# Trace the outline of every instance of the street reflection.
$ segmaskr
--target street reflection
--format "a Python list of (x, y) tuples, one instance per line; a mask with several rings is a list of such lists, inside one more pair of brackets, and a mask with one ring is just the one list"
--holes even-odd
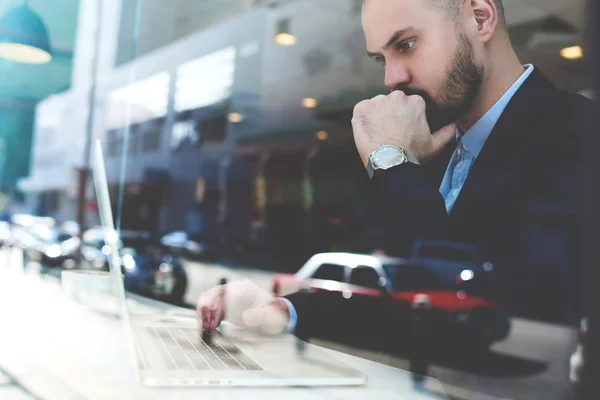
[[(396, 389), (436, 398), (574, 398), (584, 366), (587, 326), (581, 286), (585, 166), (574, 125), (589, 112), (595, 94), (583, 69), (584, 3), (570, 0), (473, 1), (459, 10), (444, 0), (419, 1), (343, 0), (141, 0), (11, 4), (2, 0), (1, 33), (16, 15), (27, 15), (19, 24), (33, 41), (0, 35), (0, 117), (0, 287), (0, 310), (14, 321), (0, 341), (7, 355), (0, 359), (0, 392), (21, 382), (13, 373), (17, 350), (31, 340), (48, 360), (57, 349), (39, 349), (41, 340), (17, 325), (44, 310), (44, 325), (63, 317), (66, 325), (47, 327), (64, 345), (67, 328), (88, 335), (58, 308), (59, 298), (77, 305), (80, 318), (99, 318), (97, 344), (74, 339), (89, 360), (104, 351), (126, 357), (105, 365), (119, 364), (124, 376), (136, 376), (126, 359), (128, 338), (115, 346), (107, 339), (120, 327), (119, 298), (103, 302), (113, 282), (106, 280), (112, 267), (120, 270), (129, 299), (143, 306), (129, 308), (132, 318), (160, 314), (151, 325), (132, 329), (149, 348), (167, 351), (143, 356), (146, 363), (167, 370), (185, 365), (267, 371), (267, 378), (284, 377), (286, 386), (339, 384), (338, 378), (364, 388), (361, 366), (371, 371), (366, 388), (380, 387), (397, 375)], [(102, 201), (94, 189), (90, 157), (93, 142), (101, 143), (115, 232), (101, 223)], [(198, 377), (191, 373), (183, 379), (191, 386), (221, 381), (219, 376)], [(146, 384), (162, 386), (173, 378), (149, 374)], [(268, 364), (278, 357), (290, 357), (291, 363)], [(353, 355), (341, 362), (331, 354)], [(29, 321), (30, 330), (47, 331)], [(284, 340), (280, 353), (273, 344)]]

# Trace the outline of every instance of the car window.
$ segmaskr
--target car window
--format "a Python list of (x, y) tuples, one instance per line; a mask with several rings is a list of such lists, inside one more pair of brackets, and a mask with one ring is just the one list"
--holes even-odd
[(352, 269), (350, 275), (350, 284), (351, 284), (368, 288), (380, 289), (379, 280), (379, 276), (376, 271), (372, 267), (368, 266), (358, 266)]
[(322, 264), (315, 272), (312, 277), (314, 279), (330, 280), (334, 281), (343, 282), (345, 281), (345, 269), (343, 265), (335, 264)]
[(129, 255), (134, 256), (138, 255), (138, 251), (136, 251), (136, 249), (129, 247), (126, 247), (122, 248), (120, 253), (122, 256), (125, 255)]
[(57, 239), (60, 243), (61, 242), (71, 239), (73, 236), (67, 233), (59, 233), (57, 237)]
[(90, 246), (98, 249), (102, 249), (106, 244), (104, 240), (99, 238), (94, 239), (96, 240), (92, 240), (87, 243)]
[(150, 255), (159, 256), (163, 253), (163, 249), (159, 244), (154, 241), (145, 239), (134, 239), (122, 238), (122, 245), (124, 249), (127, 249), (127, 252), (132, 255)]
[(394, 290), (401, 291), (432, 290), (436, 290), (447, 289), (453, 287), (455, 281), (446, 281), (436, 274), (430, 269), (423, 265), (396, 265), (391, 264), (383, 266), (387, 275), (390, 279)]

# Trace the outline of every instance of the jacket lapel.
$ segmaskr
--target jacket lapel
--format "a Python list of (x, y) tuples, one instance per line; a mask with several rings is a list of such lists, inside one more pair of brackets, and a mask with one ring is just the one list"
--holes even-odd
[[(536, 132), (540, 129), (538, 125), (540, 120), (549, 109), (548, 105), (553, 94), (557, 92), (556, 88), (536, 68), (511, 99), (492, 131), (469, 173), (450, 216), (460, 218), (480, 198), (489, 196), (498, 191), (503, 183), (519, 174), (519, 165), (529, 147)], [(493, 212), (493, 210), (481, 210), (485, 212)]]
[(449, 163), (452, 156), (457, 146), (456, 140), (451, 140), (449, 144), (445, 148), (441, 154), (429, 163), (425, 164), (425, 168), (426, 174), (434, 185), (440, 186)]

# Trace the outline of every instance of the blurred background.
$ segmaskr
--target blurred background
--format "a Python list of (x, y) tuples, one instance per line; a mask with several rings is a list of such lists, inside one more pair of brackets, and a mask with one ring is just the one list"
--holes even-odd
[[(364, 226), (367, 176), (354, 146), (350, 121), (355, 103), (385, 92), (382, 68), (367, 57), (360, 19), (362, 0), (0, 0), (0, 28), (25, 20), (21, 27), (36, 38), (35, 51), (1, 46), (12, 41), (10, 37), (0, 37), (0, 215), (3, 221), (3, 243), (23, 252), (24, 260), (58, 271), (62, 268), (106, 268), (109, 252), (103, 239), (89, 164), (91, 144), (98, 138), (103, 147), (114, 215), (128, 256), (175, 254), (180, 258), (169, 271), (158, 270), (164, 259), (134, 262), (147, 264), (143, 277), (132, 277), (128, 288), (191, 308), (201, 292), (235, 271), (236, 276), (250, 276), (268, 289), (281, 283), (274, 274), (293, 274), (313, 255), (324, 252), (364, 253), (360, 233)], [(512, 337), (500, 347), (509, 357), (485, 366), (451, 366), (437, 372), (456, 384), (469, 381), (468, 374), (483, 375), (514, 391), (514, 398), (533, 398), (523, 394), (545, 386), (551, 398), (569, 398), (569, 358), (575, 349), (582, 316), (576, 281), (579, 250), (576, 235), (582, 213), (578, 197), (571, 190), (583, 176), (565, 171), (563, 188), (531, 209), (527, 271), (517, 270), (502, 278), (513, 283), (513, 296), (502, 305), (516, 321)], [(582, 37), (585, 6), (583, 0), (503, 0), (512, 41), (523, 63), (534, 63), (561, 89), (594, 97), (583, 69)], [(422, 253), (399, 255), (408, 258), (430, 258), (459, 263), (458, 274), (478, 259), (475, 251), (452, 244), (443, 244)], [(526, 361), (516, 360), (525, 350), (533, 352)], [(319, 279), (343, 281), (331, 273)]]

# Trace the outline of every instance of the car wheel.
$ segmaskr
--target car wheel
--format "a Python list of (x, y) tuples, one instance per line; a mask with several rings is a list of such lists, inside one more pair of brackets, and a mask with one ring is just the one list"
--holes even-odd
[(456, 347), (456, 348), (462, 356), (466, 356), (472, 359), (481, 359), (487, 357), (491, 351), (491, 347), (492, 343), (482, 340), (473, 339), (473, 340), (463, 342), (461, 345)]

